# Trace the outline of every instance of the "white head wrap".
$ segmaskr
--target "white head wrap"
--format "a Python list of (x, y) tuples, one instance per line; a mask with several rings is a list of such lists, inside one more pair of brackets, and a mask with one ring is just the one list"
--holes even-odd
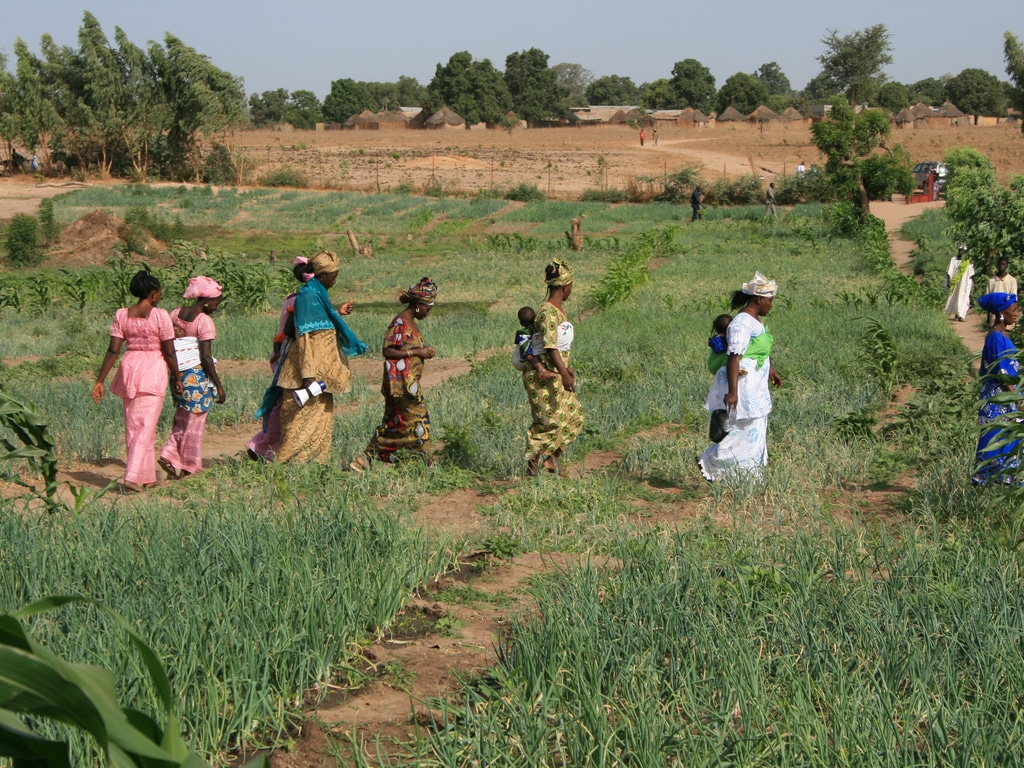
[(763, 297), (774, 297), (777, 292), (777, 286), (776, 281), (770, 279), (759, 272), (755, 272), (754, 280), (743, 284), (742, 289), (742, 293), (747, 295)]

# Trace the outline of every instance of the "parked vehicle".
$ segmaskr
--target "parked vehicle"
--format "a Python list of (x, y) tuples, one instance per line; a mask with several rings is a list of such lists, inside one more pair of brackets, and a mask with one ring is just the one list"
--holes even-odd
[(924, 161), (916, 164), (913, 169), (913, 173), (917, 186), (923, 188), (927, 182), (930, 173), (934, 172), (938, 178), (940, 187), (945, 184), (947, 169), (944, 163), (929, 161)]

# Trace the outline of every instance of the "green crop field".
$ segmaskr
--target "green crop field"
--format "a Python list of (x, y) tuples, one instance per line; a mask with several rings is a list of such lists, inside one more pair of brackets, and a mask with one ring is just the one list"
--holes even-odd
[[(438, 464), (347, 472), (380, 418), (381, 398), (373, 386), (357, 380), (336, 421), (331, 463), (323, 467), (228, 462), (135, 499), (104, 495), (72, 515), (9, 493), (0, 522), (0, 608), (6, 611), (48, 594), (87, 594), (121, 613), (165, 663), (189, 740), (202, 753), (224, 761), (234, 750), (282, 744), (307, 709), (313, 686), (359, 687), (367, 678), (358, 649), (391, 627), (417, 587), (458, 567), (462, 557), (500, 541), (518, 553), (582, 553), (579, 563), (533, 580), (529, 608), (510, 611), (498, 637), (495, 666), (431, 708), (440, 713), (421, 740), (377, 753), (382, 761), (425, 766), (705, 765), (790, 766), (1011, 765), (1024, 753), (1021, 575), (1015, 512), (998, 492), (971, 488), (977, 392), (968, 355), (948, 327), (936, 298), (945, 224), (939, 219), (914, 223), (922, 285), (893, 273), (878, 232), (835, 237), (818, 208), (797, 209), (777, 223), (740, 210), (683, 227), (680, 207), (458, 200), (338, 193), (244, 192), (133, 187), (62, 195), (54, 209), (65, 224), (95, 207), (122, 213), (137, 205), (223, 245), (259, 230), (258, 252), (269, 251), (279, 230), (294, 244), (335, 243), (347, 227), (379, 239), (372, 258), (344, 254), (335, 299), (357, 302), (350, 324), (376, 357), (399, 290), (427, 274), (440, 285), (439, 305), (421, 327), (440, 360), (471, 360), (468, 370), (425, 393), (441, 451)], [(0, 390), (34, 404), (52, 430), (64, 469), (123, 455), (121, 405), (111, 397), (94, 407), (87, 394), (131, 266), (115, 259), (108, 268), (0, 274)], [(772, 361), (783, 379), (770, 420), (770, 465), (762, 481), (704, 484), (693, 461), (706, 446), (707, 339), (712, 319), (756, 269), (778, 280), (780, 292), (767, 322), (776, 340)], [(543, 301), (543, 266), (555, 257), (572, 259), (577, 280), (568, 311), (577, 326), (573, 357), (587, 428), (565, 456), (569, 477), (525, 479), (523, 453), (530, 408), (508, 355), (519, 306)], [(222, 360), (264, 360), (277, 324), (275, 308), (291, 285), (287, 267), (213, 247), (204, 264), (184, 245), (158, 273), (173, 297), (191, 274), (206, 270), (229, 286), (213, 351)], [(33, 620), (32, 632), (62, 656), (111, 668), (128, 703), (149, 710), (156, 702), (126, 641), (95, 609), (69, 607)], [(413, 522), (421, 505), (467, 488), (487, 497), (471, 534)], [(210, 432), (251, 421), (267, 380), (255, 372), (226, 380), (230, 401), (211, 412)], [(568, 254), (562, 230), (583, 213), (591, 248)], [(3, 461), (8, 480), (26, 476), (22, 464)], [(88, 746), (79, 744), (76, 764), (87, 764)], [(585, 470), (594, 455), (613, 457)]]

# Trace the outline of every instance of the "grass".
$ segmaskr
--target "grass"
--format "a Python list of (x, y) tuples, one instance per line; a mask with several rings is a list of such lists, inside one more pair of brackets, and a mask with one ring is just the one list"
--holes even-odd
[[(349, 646), (389, 626), (408, 596), (430, 576), (456, 566), (460, 552), (575, 552), (616, 557), (618, 570), (574, 569), (537, 581), (538, 613), (524, 613), (501, 635), (499, 668), (467, 684), (466, 701), (438, 704), (447, 718), (425, 746), (434, 764), (668, 763), (770, 765), (1010, 764), (1021, 737), (1010, 698), (1021, 673), (1013, 528), (967, 480), (976, 437), (968, 357), (926, 293), (887, 294), (888, 277), (856, 242), (829, 237), (820, 219), (801, 214), (767, 225), (759, 217), (713, 218), (679, 229), (628, 294), (596, 311), (592, 295), (652, 212), (679, 210), (590, 203), (593, 207), (341, 194), (318, 198), (339, 225), (380, 226), (381, 237), (427, 236), (446, 222), (457, 222), (443, 247), (429, 252), (379, 248), (372, 259), (344, 256), (334, 300), (357, 302), (349, 323), (375, 355), (400, 290), (428, 274), (441, 286), (438, 307), (420, 327), (441, 360), (472, 360), (469, 373), (425, 392), (443, 459), (434, 469), (415, 463), (358, 474), (337, 471), (362, 450), (381, 416), (376, 385), (357, 381), (336, 424), (329, 468), (225, 464), (139, 500), (105, 497), (77, 517), (43, 517), (19, 501), (0, 520), (0, 595), (6, 608), (61, 590), (103, 599), (141, 629), (171, 669), (195, 743), (206, 754), (277, 739), (310, 684), (346, 674)], [(607, 246), (571, 255), (578, 283), (567, 310), (577, 327), (573, 358), (587, 426), (562, 463), (577, 467), (599, 450), (618, 457), (605, 469), (563, 479), (524, 479), (522, 454), (529, 413), (521, 381), (507, 360), (518, 307), (543, 300), (543, 266), (557, 252), (555, 229), (582, 212), (592, 237), (608, 223)], [(757, 269), (779, 281), (781, 292), (767, 323), (776, 339), (773, 362), (783, 379), (770, 420), (771, 463), (762, 482), (702, 485), (691, 465), (706, 443), (707, 335), (731, 292)], [(41, 357), (32, 368), (0, 370), (0, 387), (34, 402), (55, 428), (63, 462), (122, 455), (122, 420), (116, 399), (93, 407), (79, 372), (96, 369), (109, 325), (111, 278), (100, 276), (82, 310), (70, 310), (68, 292), (35, 311), (26, 290), (21, 311), (5, 306), (4, 358)], [(123, 202), (213, 221), (231, 215), (222, 237), (238, 238), (243, 222), (302, 213), (311, 192), (240, 193), (137, 188)], [(89, 615), (60, 614), (33, 630), (73, 658), (114, 665), (140, 707), (148, 703), (121, 648)], [(425, 499), (465, 488), (486, 489), (498, 499), (480, 510), (480, 528), (459, 538), (412, 526), (412, 515)], [(227, 298), (213, 352), (223, 360), (265, 360), (277, 312), (243, 314)], [(898, 502), (908, 524), (892, 529), (850, 500), (850, 488), (890, 486), (904, 472), (916, 473), (915, 488)], [(267, 381), (258, 374), (227, 379), (229, 403), (212, 411), (214, 425), (247, 424)], [(898, 385), (913, 384), (919, 393), (880, 429), (876, 423)], [(266, 300), (275, 306), (290, 284), (272, 268), (238, 257), (271, 277)], [(497, 223), (520, 236), (491, 248), (483, 234)], [(101, 198), (66, 196), (56, 210), (100, 205)], [(864, 357), (884, 340), (885, 366)], [(652, 517), (677, 521), (679, 530), (652, 526)], [(451, 600), (481, 600), (475, 593), (457, 593)]]

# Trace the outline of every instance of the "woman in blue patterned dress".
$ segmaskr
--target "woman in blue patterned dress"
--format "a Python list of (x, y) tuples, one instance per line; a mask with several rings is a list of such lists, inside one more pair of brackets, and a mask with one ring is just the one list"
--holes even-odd
[(993, 402), (993, 398), (1004, 392), (1016, 393), (1020, 367), (1017, 357), (1017, 349), (1006, 333), (1006, 329), (1017, 321), (1017, 295), (1007, 293), (987, 293), (977, 301), (983, 309), (996, 317), (996, 321), (986, 338), (982, 354), (980, 373), (982, 382), (981, 399), (985, 401), (979, 412), (978, 423), (982, 425), (993, 424), (991, 428), (983, 429), (979, 437), (972, 483), (977, 485), (1018, 483), (1020, 439), (1003, 444), (1003, 423), (1014, 418), (1008, 415), (1018, 412), (1017, 402)]

